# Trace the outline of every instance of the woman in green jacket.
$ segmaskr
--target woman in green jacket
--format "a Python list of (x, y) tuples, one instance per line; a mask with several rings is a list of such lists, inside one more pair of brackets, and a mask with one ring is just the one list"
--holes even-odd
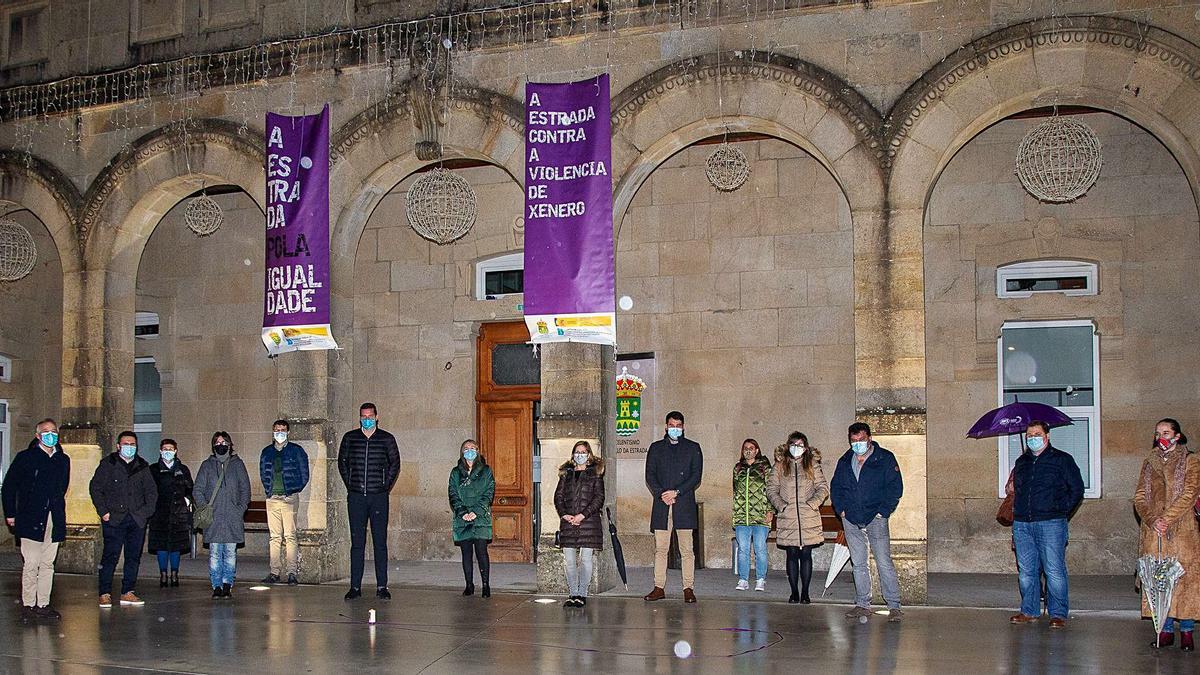
[(474, 440), (468, 439), (460, 445), (460, 461), (450, 472), (448, 490), (449, 502), (454, 515), (453, 528), (453, 539), (462, 551), (462, 563), (466, 584), (463, 596), (474, 595), (473, 565), (472, 557), (478, 560), (482, 585), (482, 597), (487, 598), (491, 596), (489, 583), (490, 563), (487, 548), (493, 535), (491, 507), (495, 490), (495, 481), (492, 473)]
[(748, 590), (750, 549), (753, 544), (757, 576), (755, 591), (764, 591), (768, 565), (767, 540), (770, 529), (770, 518), (771, 506), (767, 496), (767, 484), (772, 471), (770, 463), (762, 453), (756, 440), (749, 438), (743, 442), (740, 457), (733, 470), (733, 523), (738, 546), (737, 567), (739, 579), (735, 590)]

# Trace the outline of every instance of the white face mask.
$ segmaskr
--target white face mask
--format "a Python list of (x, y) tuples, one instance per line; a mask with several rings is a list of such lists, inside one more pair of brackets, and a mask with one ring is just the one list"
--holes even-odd
[(789, 452), (793, 458), (799, 458), (804, 454), (806, 450), (805, 446), (801, 445), (791, 445), (789, 448)]
[(281, 445), (285, 444), (288, 439), (288, 432), (282, 431), (277, 432), (273, 432), (273, 438), (275, 442)]

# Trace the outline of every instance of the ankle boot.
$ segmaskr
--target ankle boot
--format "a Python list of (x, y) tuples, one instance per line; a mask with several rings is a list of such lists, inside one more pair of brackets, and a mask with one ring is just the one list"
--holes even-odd
[(1157, 636), (1156, 640), (1150, 643), (1151, 646), (1155, 648), (1168, 647), (1174, 644), (1174, 631), (1170, 632), (1160, 632)]
[(165, 569), (160, 571), (160, 588), (166, 588), (168, 585), (168, 574)]
[(490, 586), (487, 582), (483, 582), (482, 587), (481, 597), (486, 598), (491, 598)]
[(1181, 650), (1190, 652), (1194, 650), (1193, 634), (1192, 631), (1181, 631), (1180, 636), (1181, 639), (1180, 644)]
[(468, 581), (462, 594), (464, 596), (470, 596), (474, 595), (475, 589), (474, 585), (472, 581)]
[(170, 587), (179, 587), (178, 570), (172, 570), (170, 577)]

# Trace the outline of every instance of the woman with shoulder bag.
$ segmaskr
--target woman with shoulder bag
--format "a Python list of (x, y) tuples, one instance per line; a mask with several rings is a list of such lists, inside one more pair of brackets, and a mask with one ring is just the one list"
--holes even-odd
[(204, 545), (210, 549), (209, 569), (214, 598), (231, 598), (236, 571), (236, 550), (244, 545), (244, 515), (250, 500), (250, 483), (248, 473), (241, 458), (235, 454), (230, 434), (219, 430), (212, 436), (212, 455), (203, 462), (196, 476), (193, 494), (197, 507), (196, 526), (203, 529)]
[(584, 607), (593, 571), (594, 552), (602, 549), (603, 531), (600, 513), (605, 503), (604, 462), (593, 454), (590, 443), (581, 440), (574, 445), (571, 459), (559, 467), (559, 479), (554, 496), (554, 503), (560, 519), (558, 542), (563, 550), (568, 589), (568, 599), (563, 603), (564, 607)]
[[(767, 494), (778, 515), (776, 523), (777, 546), (787, 552), (787, 574), (792, 593), (787, 602), (810, 604), (809, 587), (812, 575), (812, 558), (811, 549), (822, 544), (824, 539), (820, 508), (831, 492), (823, 474), (819, 452), (810, 446), (806, 435), (797, 430), (790, 434), (786, 443), (776, 448), (776, 464), (767, 487)], [(797, 581), (802, 582), (802, 591), (797, 588)]]

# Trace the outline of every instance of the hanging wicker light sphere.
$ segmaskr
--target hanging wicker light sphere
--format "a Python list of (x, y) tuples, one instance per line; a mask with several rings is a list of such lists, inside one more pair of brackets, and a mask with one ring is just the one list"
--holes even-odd
[(223, 212), (219, 204), (204, 193), (190, 200), (185, 208), (184, 219), (187, 226), (198, 236), (208, 236), (217, 230), (223, 222)]
[(0, 281), (16, 281), (28, 275), (32, 270), (37, 260), (37, 249), (32, 236), (26, 228), (11, 219), (3, 218), (0, 222)]
[(705, 165), (706, 174), (710, 182), (716, 189), (727, 192), (736, 190), (744, 184), (750, 175), (750, 165), (745, 155), (741, 150), (723, 142), (708, 156)]
[(477, 201), (475, 192), (467, 181), (453, 172), (437, 166), (431, 171), (425, 173), (412, 183), (405, 196), (407, 218), (411, 227), (422, 237), (441, 245), (455, 241), (465, 235), (473, 226), (477, 213)]
[(1052, 203), (1070, 202), (1084, 195), (1098, 179), (1103, 161), (1100, 140), (1089, 126), (1072, 118), (1055, 115), (1031, 130), (1023, 139), (1018, 149), (1016, 174), (1026, 191), (1039, 200)]

